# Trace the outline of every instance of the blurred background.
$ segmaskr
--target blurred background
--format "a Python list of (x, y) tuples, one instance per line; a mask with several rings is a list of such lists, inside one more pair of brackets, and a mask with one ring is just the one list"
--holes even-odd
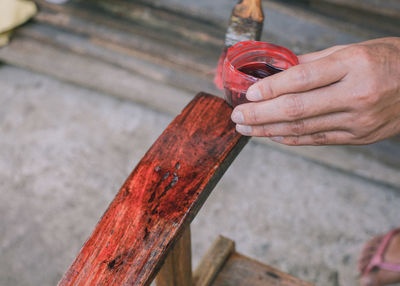
[[(231, 0), (151, 0), (71, 1), (59, 4), (37, 0), (38, 12), (30, 21), (13, 32), (9, 43), (0, 49), (0, 285), (55, 285), (69, 265), (128, 175), (161, 132), (198, 91), (222, 95), (213, 85), (213, 74), (223, 45), (224, 37), (231, 11), (236, 2)], [(400, 141), (398, 137), (368, 146), (284, 147), (263, 139), (252, 139), (226, 173), (192, 224), (193, 262), (195, 267), (216, 236), (222, 234), (236, 241), (238, 251), (317, 285), (332, 286), (358, 286), (356, 262), (363, 243), (373, 236), (400, 225)], [(299, 54), (318, 50), (339, 44), (346, 44), (384, 36), (400, 36), (400, 2), (396, 0), (311, 0), (263, 1), (265, 20), (262, 40), (284, 46)]]

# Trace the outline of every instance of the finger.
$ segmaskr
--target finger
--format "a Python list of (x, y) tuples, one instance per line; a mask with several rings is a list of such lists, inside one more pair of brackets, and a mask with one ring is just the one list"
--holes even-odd
[[(348, 103), (344, 94), (342, 84), (338, 83), (333, 85), (309, 91), (304, 93), (286, 94), (270, 100), (254, 103), (243, 104), (236, 107), (232, 113), (231, 118), (235, 123), (245, 125), (262, 125), (271, 123), (288, 122), (313, 117), (320, 115), (346, 111), (349, 109)], [(342, 94), (342, 96), (337, 96), (337, 94)]]
[(307, 119), (302, 119), (290, 122), (286, 122), (261, 125), (256, 125), (250, 126), (237, 124), (236, 129), (242, 135), (259, 137), (300, 136), (312, 134), (325, 131), (342, 130), (346, 131), (351, 128), (345, 128), (349, 121), (350, 115), (347, 113), (333, 113), (335, 114), (330, 114)]
[(248, 90), (246, 96), (251, 101), (268, 100), (279, 96), (283, 94), (292, 93), (296, 93), (310, 90), (328, 85), (338, 81), (346, 75), (346, 71), (338, 56), (332, 55), (315, 61), (295, 66), (287, 70), (262, 79), (251, 86)]
[(321, 132), (310, 135), (300, 136), (276, 137), (271, 137), (270, 139), (275, 142), (291, 146), (314, 145), (312, 146), (327, 145), (333, 145), (350, 144), (354, 141), (354, 137), (351, 133), (344, 131), (329, 131), (325, 132)]
[(385, 43), (393, 45), (393, 40), (397, 39), (395, 38), (397, 37), (387, 37), (385, 38), (381, 38), (368, 40), (366, 41), (353, 44), (354, 45), (373, 45)]
[(301, 64), (317, 60), (330, 55), (335, 52), (344, 48), (348, 46), (346, 45), (338, 45), (323, 50), (306, 54), (298, 56), (299, 63)]

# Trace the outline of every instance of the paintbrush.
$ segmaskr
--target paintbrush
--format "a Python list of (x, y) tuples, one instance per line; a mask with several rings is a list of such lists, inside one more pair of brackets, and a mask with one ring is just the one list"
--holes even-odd
[(214, 79), (214, 83), (219, 89), (223, 89), (222, 72), (223, 64), (228, 48), (242, 41), (260, 40), (263, 26), (264, 17), (261, 5), (261, 0), (241, 0), (233, 9), (225, 37), (225, 45), (218, 62), (216, 73)]

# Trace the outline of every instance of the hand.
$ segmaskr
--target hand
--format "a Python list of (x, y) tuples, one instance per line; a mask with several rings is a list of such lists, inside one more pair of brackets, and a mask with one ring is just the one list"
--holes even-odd
[(244, 135), (269, 137), (274, 141), (290, 145), (369, 144), (395, 135), (400, 133), (400, 38), (384, 38), (343, 46), (337, 46), (318, 52), (304, 55), (299, 57), (300, 64), (282, 72), (263, 79), (259, 81), (249, 88), (246, 97), (253, 102), (237, 106), (232, 113), (231, 119), (236, 123), (236, 130)]

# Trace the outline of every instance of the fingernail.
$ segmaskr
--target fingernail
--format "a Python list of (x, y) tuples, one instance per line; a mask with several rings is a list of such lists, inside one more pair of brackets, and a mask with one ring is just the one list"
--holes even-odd
[(258, 101), (262, 99), (262, 96), (260, 91), (258, 87), (256, 86), (251, 86), (248, 90), (246, 94), (247, 99), (251, 101)]
[(283, 137), (270, 137), (270, 141), (271, 140), (275, 142), (282, 142), (283, 141)]
[(231, 117), (232, 121), (238, 124), (244, 123), (244, 117), (242, 112), (237, 110), (234, 110), (231, 115)]
[(236, 126), (236, 130), (240, 133), (246, 135), (250, 135), (252, 130), (251, 126), (237, 124)]

